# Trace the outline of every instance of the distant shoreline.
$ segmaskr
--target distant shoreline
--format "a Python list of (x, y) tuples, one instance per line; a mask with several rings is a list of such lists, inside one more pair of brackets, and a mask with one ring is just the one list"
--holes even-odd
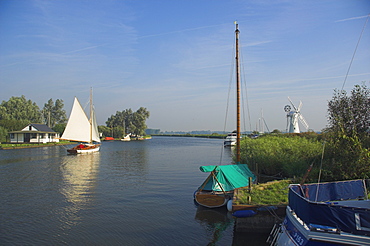
[(206, 138), (210, 138), (223, 139), (228, 135), (220, 135), (204, 134), (152, 134), (152, 136), (161, 136), (178, 137), (193, 137)]
[[(36, 143), (32, 144), (28, 143), (27, 144), (17, 143), (10, 143), (4, 144), (5, 146), (4, 148), (1, 143), (0, 146), (0, 150), (17, 149), (32, 148), (49, 147), (63, 145), (67, 145), (76, 144), (73, 142), (64, 142), (60, 143)], [(151, 136), (170, 137), (189, 137), (206, 138), (223, 139), (228, 135), (222, 135), (202, 134), (154, 134)], [(117, 139), (116, 139), (114, 140), (101, 140), (104, 141), (121, 141)], [(13, 145), (14, 146), (9, 146), (9, 145)]]

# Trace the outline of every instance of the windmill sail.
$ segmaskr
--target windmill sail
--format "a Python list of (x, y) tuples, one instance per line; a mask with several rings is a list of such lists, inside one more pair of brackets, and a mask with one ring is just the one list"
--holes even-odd
[[(308, 123), (307, 122), (302, 115), (300, 111), (301, 107), (302, 107), (302, 103), (301, 100), (297, 109), (289, 97), (288, 98), (294, 110), (291, 111), (291, 107), (288, 105), (287, 104), (284, 108), (284, 110), (287, 114), (287, 131), (290, 133), (300, 133), (300, 131), (298, 122), (299, 120), (302, 124), (306, 129), (306, 131), (309, 127)], [(289, 132), (288, 130), (289, 128)]]

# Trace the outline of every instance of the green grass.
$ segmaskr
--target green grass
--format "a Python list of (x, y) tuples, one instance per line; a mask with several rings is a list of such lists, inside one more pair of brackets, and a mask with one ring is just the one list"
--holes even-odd
[(286, 205), (288, 202), (288, 187), (291, 182), (290, 180), (283, 180), (279, 181), (274, 181), (256, 185), (252, 185), (251, 193), (247, 188), (238, 190), (238, 195), (236, 203), (239, 205), (241, 204), (252, 205)]
[(0, 144), (0, 149), (3, 148), (21, 148), (28, 147), (45, 146), (63, 145), (66, 144), (73, 144), (73, 142), (67, 141), (61, 141), (57, 143), (35, 143), (31, 144), (17, 143), (19, 144), (14, 143)]

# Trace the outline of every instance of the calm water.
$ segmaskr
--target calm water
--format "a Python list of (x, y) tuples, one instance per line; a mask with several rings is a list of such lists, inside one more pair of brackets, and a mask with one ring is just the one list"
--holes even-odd
[(234, 233), (234, 222), (232, 217), (225, 209), (217, 210), (202, 209), (196, 206), (193, 200), (193, 192), (204, 180), (208, 175), (199, 171), (199, 165), (219, 164), (232, 162), (230, 150), (223, 151), (222, 140), (213, 139), (166, 137), (155, 137), (151, 140), (126, 142), (116, 141), (104, 142), (99, 153), (84, 155), (66, 155), (66, 148), (71, 146), (61, 146), (13, 150), (0, 150), (0, 245), (7, 245), (263, 245), (267, 235), (250, 235), (243, 233)]

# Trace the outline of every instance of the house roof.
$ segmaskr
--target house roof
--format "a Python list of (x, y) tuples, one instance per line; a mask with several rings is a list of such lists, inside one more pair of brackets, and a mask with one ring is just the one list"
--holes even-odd
[(46, 125), (44, 124), (39, 124), (31, 123), (33, 124), (29, 124), (28, 126), (32, 126), (36, 129), (38, 130), (36, 131), (30, 131), (26, 130), (20, 131), (12, 131), (8, 133), (37, 133), (35, 132), (42, 133), (57, 133)]
[(50, 132), (56, 132), (47, 126), (48, 125), (42, 124), (32, 124), (34, 123), (30, 124), (31, 125), (39, 131)]

